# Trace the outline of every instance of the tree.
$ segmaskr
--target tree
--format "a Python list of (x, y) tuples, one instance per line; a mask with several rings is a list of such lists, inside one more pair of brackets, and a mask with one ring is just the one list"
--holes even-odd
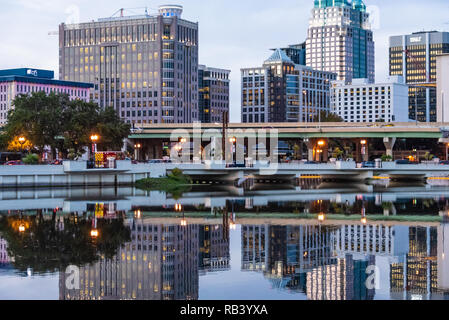
[(7, 150), (9, 151), (16, 152), (20, 152), (26, 150), (31, 150), (33, 147), (32, 143), (27, 139), (23, 144), (20, 143), (18, 135), (9, 140), (9, 142), (7, 145)]
[(324, 111), (320, 111), (320, 115), (316, 115), (313, 120), (315, 122), (344, 122), (344, 121), (341, 117), (336, 114), (329, 112)]
[(56, 149), (63, 153), (66, 158), (70, 149), (72, 154), (76, 156), (82, 154), (85, 148), (91, 146), (90, 136), (94, 133), (100, 136), (100, 147), (104, 150), (116, 151), (121, 149), (124, 140), (130, 133), (130, 125), (121, 120), (113, 108), (102, 109), (95, 103), (78, 100), (70, 100), (68, 95), (52, 93), (48, 95), (44, 92), (36, 92), (29, 95), (18, 95), (14, 101), (14, 109), (9, 112), (5, 133), (9, 143), (13, 143), (17, 136), (25, 136), (30, 144), (26, 147), (31, 150), (30, 145), (40, 153), (43, 153), (45, 147), (50, 146), (54, 159), (56, 155)]
[(69, 103), (69, 99), (68, 95), (64, 95), (53, 93), (47, 94), (43, 92), (34, 92), (30, 95), (19, 95), (13, 100), (14, 109), (10, 110), (8, 114), (8, 122), (5, 127), (5, 131), (11, 140), (18, 136), (25, 136), (28, 141), (41, 153), (43, 152), (45, 147), (50, 146), (54, 158), (56, 155), (56, 150), (58, 142), (55, 138), (62, 130), (63, 125), (61, 115), (64, 108)]

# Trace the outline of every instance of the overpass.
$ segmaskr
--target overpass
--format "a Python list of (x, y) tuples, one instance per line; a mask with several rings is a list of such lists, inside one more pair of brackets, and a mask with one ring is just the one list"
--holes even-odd
[[(383, 142), (385, 154), (392, 156), (396, 143), (398, 139), (425, 139), (442, 143), (449, 143), (449, 123), (256, 123), (244, 123), (230, 123), (227, 132), (227, 137), (235, 137), (239, 139), (257, 138), (259, 130), (275, 131), (279, 140), (298, 142), (306, 144), (308, 152), (308, 160), (315, 160), (317, 155), (318, 142), (324, 139), (325, 145), (322, 151), (325, 162), (328, 157), (328, 143), (331, 139), (346, 143), (354, 144), (355, 159), (362, 162), (371, 151), (366, 149), (368, 145), (375, 140)], [(142, 124), (134, 128), (129, 138), (132, 146), (139, 145), (137, 157), (141, 159), (160, 159), (167, 155), (168, 146), (174, 142), (170, 140), (174, 133), (183, 131), (190, 139), (200, 138), (208, 135), (214, 131), (221, 137), (223, 129), (221, 123), (209, 124)], [(368, 141), (366, 146), (361, 145), (362, 140)], [(365, 153), (360, 149), (365, 147)], [(241, 140), (240, 144), (246, 143)]]

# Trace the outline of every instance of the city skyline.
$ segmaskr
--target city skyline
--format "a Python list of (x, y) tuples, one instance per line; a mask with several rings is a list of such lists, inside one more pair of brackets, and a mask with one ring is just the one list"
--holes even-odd
[[(184, 16), (191, 21), (198, 21), (200, 26), (200, 42), (199, 63), (231, 70), (231, 122), (240, 122), (240, 89), (239, 68), (254, 64), (264, 60), (272, 47), (284, 47), (292, 43), (300, 43), (306, 39), (308, 22), (313, 4), (313, 0), (285, 1), (279, 4), (262, 4), (249, 1), (242, 3), (226, 3), (221, 0), (207, 6), (201, 5), (199, 1), (184, 1), (180, 0), (175, 3), (184, 6)], [(81, 0), (76, 2), (47, 0), (33, 1), (7, 1), (1, 17), (11, 28), (0, 31), (4, 41), (4, 48), (0, 57), (0, 68), (9, 68), (22, 66), (54, 70), (58, 74), (58, 36), (48, 36), (48, 32), (56, 31), (60, 23), (78, 16), (81, 23), (110, 16), (121, 7), (143, 7), (126, 14), (143, 13), (146, 5), (151, 13), (156, 11), (158, 5), (165, 4), (164, 0), (150, 5), (144, 1), (134, 1), (130, 6), (117, 1), (110, 2), (98, 1), (94, 4)], [(444, 13), (449, 4), (441, 0), (434, 0), (423, 3), (409, 0), (404, 8), (405, 1), (366, 1), (368, 8), (375, 11), (373, 19), (377, 25), (373, 28), (376, 52), (376, 82), (383, 81), (388, 75), (388, 37), (425, 30), (448, 31), (448, 21)], [(398, 25), (396, 14), (399, 9), (403, 14)], [(26, 36), (31, 26), (34, 32), (33, 37)], [(239, 32), (243, 36), (236, 37)]]

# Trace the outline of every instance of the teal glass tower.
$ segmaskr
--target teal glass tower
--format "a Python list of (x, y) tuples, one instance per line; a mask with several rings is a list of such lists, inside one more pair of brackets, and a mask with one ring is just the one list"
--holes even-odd
[(334, 72), (338, 74), (338, 80), (343, 80), (349, 84), (354, 78), (367, 78), (370, 82), (374, 82), (375, 74), (375, 58), (373, 34), (369, 20), (369, 15), (366, 10), (366, 6), (362, 0), (315, 0), (311, 18), (309, 22), (308, 38), (306, 44), (306, 61), (307, 65), (315, 69), (325, 71)]

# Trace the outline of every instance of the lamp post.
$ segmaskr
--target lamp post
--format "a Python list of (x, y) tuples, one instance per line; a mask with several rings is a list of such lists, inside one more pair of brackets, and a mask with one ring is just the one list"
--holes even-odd
[(18, 138), (19, 143), (21, 147), (21, 151), (23, 154), (23, 145), (25, 144), (26, 140), (26, 138), (22, 136)]
[(323, 140), (319, 140), (317, 143), (318, 147), (319, 147), (316, 152), (317, 152), (318, 158), (318, 162), (322, 162), (322, 159), (323, 149), (326, 144), (327, 143)]
[(140, 157), (139, 151), (142, 147), (143, 146), (139, 143), (134, 146), (135, 148), (135, 160), (139, 161), (137, 160), (139, 160), (139, 155)]
[(362, 161), (366, 161), (367, 155), (367, 140), (363, 139), (360, 142), (361, 145), (361, 149)]
[(92, 160), (95, 160), (95, 154), (97, 151), (97, 143), (99, 140), (99, 136), (96, 134), (92, 134), (90, 138), (92, 143)]
[(236, 150), (236, 146), (237, 138), (235, 137), (230, 138), (229, 140), (231, 144), (231, 155), (232, 163), (234, 163), (234, 154)]

